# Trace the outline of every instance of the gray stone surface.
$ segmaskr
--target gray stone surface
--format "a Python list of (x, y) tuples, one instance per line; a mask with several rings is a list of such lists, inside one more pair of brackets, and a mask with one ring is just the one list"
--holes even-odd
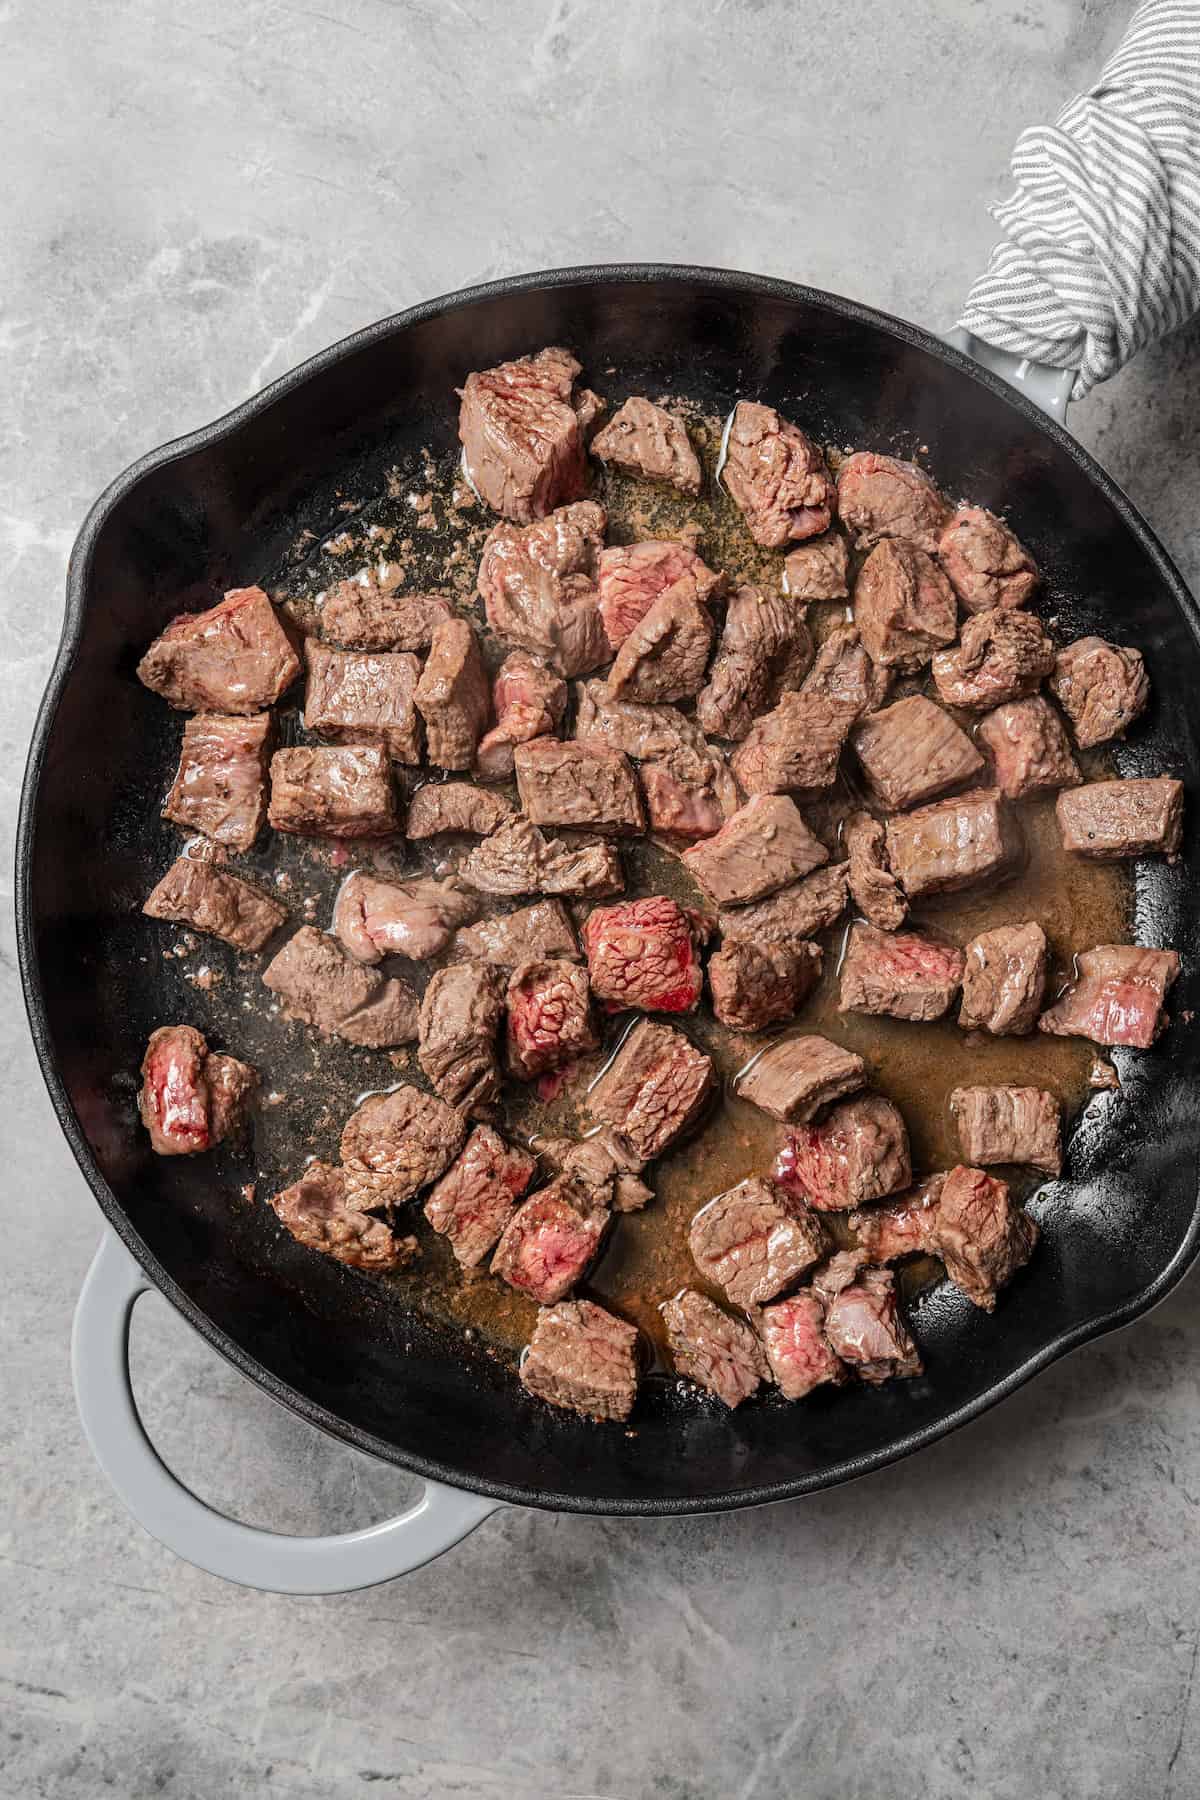
[[(176, 1561), (126, 1518), (81, 1442), (69, 1386), (66, 1343), (74, 1298), (98, 1234), (98, 1215), (59, 1137), (27, 1044), (8, 917), (0, 950), (0, 1151), (8, 1177), (0, 1335), (4, 1515), (0, 1548), (0, 1792), (59, 1797), (462, 1796), (469, 1800), (861, 1800), (1108, 1800), (1200, 1792), (1196, 1527), (1200, 1469), (1194, 1282), (1136, 1329), (1093, 1347), (925, 1457), (814, 1502), (715, 1520), (629, 1523), (508, 1513), (437, 1565), (392, 1587), (335, 1601), (281, 1600), (231, 1589)], [(924, 0), (823, 10), (772, 0), (544, 0), (515, 8), (497, 0), (142, 0), (87, 10), (68, 0), (8, 0), (0, 76), (2, 294), (0, 448), (0, 816), (10, 840), (24, 746), (58, 633), (64, 561), (85, 505), (136, 453), (209, 419), (329, 340), (406, 303), (497, 272), (596, 259), (692, 259), (795, 275), (934, 324), (949, 323), (992, 238), (984, 202), (1001, 195), (1012, 138), (1086, 81), (1120, 31), (1125, 5)], [(396, 1506), (405, 1482), (303, 1428), (212, 1358), (157, 1299), (140, 1307), (134, 1355), (145, 1414), (168, 1459), (206, 1495), (248, 1519), (302, 1532), (366, 1523)], [(1146, 357), (1074, 413), (1075, 427), (1130, 490), (1193, 579), (1200, 573), (1200, 389), (1194, 329)]]

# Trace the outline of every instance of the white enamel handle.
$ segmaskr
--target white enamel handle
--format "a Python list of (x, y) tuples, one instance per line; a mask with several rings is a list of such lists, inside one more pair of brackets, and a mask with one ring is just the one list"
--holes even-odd
[(957, 326), (943, 336), (948, 344), (969, 356), (983, 367), (1000, 376), (1030, 399), (1059, 424), (1065, 427), (1070, 394), (1075, 380), (1075, 371), (1054, 368), (1018, 356), (1010, 351), (999, 348)]

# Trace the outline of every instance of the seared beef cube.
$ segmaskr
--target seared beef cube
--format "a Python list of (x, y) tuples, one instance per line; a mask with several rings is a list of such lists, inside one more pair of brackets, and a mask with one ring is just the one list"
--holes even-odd
[(764, 1307), (758, 1316), (758, 1325), (771, 1373), (785, 1400), (800, 1400), (820, 1386), (829, 1383), (840, 1384), (848, 1378), (845, 1366), (834, 1352), (825, 1335), (824, 1326), (826, 1308), (823, 1299), (809, 1288)]
[(658, 1156), (690, 1126), (703, 1110), (715, 1082), (712, 1060), (679, 1031), (644, 1019), (623, 1039), (617, 1053), (587, 1093), (587, 1109), (592, 1118), (610, 1126), (643, 1162)]
[(586, 673), (606, 663), (611, 653), (598, 608), (597, 567), (606, 521), (605, 509), (593, 502), (583, 502), (556, 510), (549, 518), (523, 529), (512, 525), (498, 525), (485, 541), (478, 576), (478, 591), (484, 601), (488, 624), (502, 639), (542, 656), (555, 671), (567, 677)]
[(1053, 1035), (1085, 1037), (1100, 1045), (1148, 1048), (1162, 1030), (1165, 994), (1179, 974), (1180, 960), (1177, 952), (1126, 945), (1099, 946), (1076, 957), (1077, 979), (1039, 1019), (1039, 1029)]
[(271, 723), (270, 714), (243, 718), (203, 712), (188, 720), (184, 728), (178, 772), (163, 808), (163, 817), (189, 831), (197, 831), (230, 849), (243, 852), (252, 846), (266, 817), (266, 762)]
[(849, 562), (847, 540), (834, 532), (830, 532), (791, 551), (785, 560), (782, 584), (785, 595), (801, 603), (840, 599), (848, 595), (848, 578)]
[(401, 882), (385, 881), (360, 870), (353, 873), (342, 886), (335, 905), (332, 929), (350, 955), (362, 963), (377, 963), (386, 955), (398, 955), (420, 963), (439, 955), (451, 941), (457, 929), (475, 918), (478, 908), (473, 896), (460, 890), (453, 879), (441, 882), (420, 877)]
[(837, 482), (837, 510), (842, 521), (853, 534), (859, 548), (866, 548), (883, 539), (900, 538), (931, 554), (937, 551), (941, 535), (950, 514), (949, 506), (929, 476), (915, 464), (870, 452), (858, 452), (845, 459), (839, 467)]
[(841, 968), (839, 1011), (884, 1015), (914, 1021), (928, 1021), (942, 1017), (950, 1008), (961, 986), (965, 956), (956, 946), (938, 942), (915, 933), (886, 933), (861, 923), (852, 925)]
[(385, 1048), (412, 1042), (417, 1037), (418, 1003), (416, 994), (403, 980), (388, 977), (349, 958), (335, 940), (311, 926), (302, 926), (282, 948), (263, 973), (264, 984), (279, 996), (285, 1016), (314, 1026), (319, 1032), (341, 1036), (347, 1041), (368, 1048)]
[(673, 702), (696, 695), (702, 686), (714, 636), (711, 617), (699, 597), (695, 581), (688, 575), (663, 592), (621, 644), (609, 675), (607, 693), (610, 699), (627, 699), (646, 703)]
[(1012, 1204), (1007, 1184), (975, 1168), (957, 1166), (944, 1179), (936, 1205), (935, 1240), (949, 1279), (961, 1288), (975, 1305), (990, 1313), (995, 1307), (997, 1290), (1008, 1283), (1019, 1268), (1028, 1262), (1040, 1234), (1035, 1221), (1022, 1209)]
[(241, 1129), (258, 1086), (258, 1072), (238, 1059), (210, 1052), (203, 1034), (189, 1026), (165, 1026), (151, 1033), (141, 1068), (142, 1082), (139, 1097), (139, 1112), (154, 1149), (160, 1155), (185, 1155), (206, 1151)]
[(1144, 710), (1149, 698), (1149, 683), (1141, 653), (1133, 648), (1116, 646), (1094, 635), (1073, 642), (1057, 654), (1049, 685), (1067, 715), (1078, 747), (1084, 750), (1123, 736)]
[(348, 1176), (350, 1201), (366, 1210), (379, 1207), (397, 1207), (440, 1178), (463, 1148), (467, 1127), (455, 1108), (407, 1083), (389, 1092), (369, 1095), (350, 1116), (343, 1129), (340, 1142), (342, 1160)]
[(869, 715), (854, 731), (851, 743), (876, 796), (888, 810), (900, 811), (927, 801), (976, 777), (984, 767), (984, 760), (968, 736), (945, 711), (924, 695), (913, 695)]
[(784, 691), (798, 691), (814, 659), (813, 641), (802, 611), (788, 600), (746, 584), (738, 588), (729, 604), (719, 647), (707, 683), (697, 698), (697, 719), (704, 730), (714, 736), (729, 739), (743, 739), (760, 713), (775, 705)]
[(298, 1242), (352, 1267), (375, 1272), (392, 1271), (411, 1259), (419, 1247), (413, 1236), (398, 1237), (389, 1225), (356, 1207), (349, 1193), (350, 1184), (345, 1170), (314, 1160), (296, 1182), (269, 1200), (281, 1223)]
[(471, 886), (487, 893), (512, 896), (536, 892), (597, 897), (622, 892), (624, 883), (618, 851), (611, 845), (601, 842), (568, 845), (560, 839), (549, 840), (523, 816), (510, 819), (480, 844), (461, 865), (460, 874)]
[(923, 1373), (922, 1361), (898, 1309), (893, 1278), (889, 1270), (867, 1269), (859, 1280), (843, 1288), (831, 1300), (826, 1313), (825, 1334), (833, 1350), (863, 1380), (874, 1385), (896, 1377), (913, 1377)]
[(640, 772), (650, 832), (668, 834), (673, 838), (695, 839), (714, 835), (735, 814), (741, 801), (737, 784), (720, 753), (712, 749), (702, 752), (678, 747), (661, 760), (643, 765)]
[(708, 971), (713, 1010), (718, 1020), (734, 1031), (755, 1032), (793, 1017), (818, 982), (822, 965), (822, 951), (815, 943), (799, 941), (786, 944), (759, 943), (748, 939), (730, 938), (710, 960)]
[(1038, 587), (1039, 573), (1035, 563), (1004, 521), (982, 508), (964, 505), (954, 513), (942, 533), (937, 549), (941, 564), (965, 611), (971, 615), (994, 607), (1015, 608), (1027, 605)]
[(732, 1317), (706, 1296), (692, 1289), (686, 1289), (660, 1305), (676, 1372), (694, 1382), (733, 1409), (755, 1392), (762, 1381), (769, 1379), (766, 1357), (753, 1330), (745, 1323)]
[(514, 815), (513, 805), (505, 797), (465, 782), (447, 782), (429, 781), (422, 784), (411, 797), (404, 833), (411, 840), (423, 840), (442, 833), (452, 833), (489, 836)]
[(905, 1123), (897, 1108), (882, 1095), (869, 1094), (837, 1104), (819, 1125), (802, 1126), (788, 1132), (778, 1154), (772, 1176), (777, 1184), (819, 1211), (844, 1211), (884, 1198), (909, 1186), (912, 1178), (909, 1141)]
[(973, 710), (985, 710), (1032, 694), (1055, 666), (1055, 649), (1038, 619), (1031, 613), (994, 608), (966, 620), (958, 647), (935, 654), (930, 665), (939, 696), (945, 704)]
[(787, 944), (806, 939), (836, 922), (846, 908), (848, 862), (823, 868), (761, 901), (718, 914), (718, 927), (723, 937), (751, 941), (757, 944)]
[(180, 856), (158, 883), (142, 907), (145, 915), (182, 924), (221, 939), (241, 951), (258, 951), (284, 922), (288, 914), (283, 906), (245, 881), (211, 863)]
[(968, 1163), (983, 1166), (999, 1163), (1029, 1164), (1057, 1176), (1062, 1164), (1061, 1135), (1061, 1105), (1054, 1095), (1038, 1088), (1017, 1086), (971, 1086), (957, 1088), (950, 1094), (949, 1109), (956, 1122), (961, 1149)]
[(801, 1203), (792, 1200), (767, 1180), (752, 1177), (708, 1202), (692, 1219), (688, 1240), (693, 1260), (704, 1279), (723, 1289), (730, 1302), (746, 1309), (774, 1298), (820, 1260), (827, 1247), (825, 1231), (816, 1215)]
[(1042, 1003), (1046, 982), (1048, 951), (1046, 936), (1039, 924), (1031, 921), (1020, 925), (997, 927), (974, 938), (965, 946), (965, 963), (959, 1024), (965, 1030), (984, 1030), (994, 1035), (1024, 1035), (1032, 1030)]
[(835, 490), (822, 451), (797, 427), (768, 406), (743, 400), (735, 407), (727, 432), (721, 479), (742, 513), (757, 544), (776, 549), (791, 541), (808, 539), (829, 529)]
[(937, 1205), (947, 1177), (941, 1172), (888, 1206), (875, 1206), (850, 1214), (849, 1225), (856, 1235), (859, 1255), (873, 1264), (884, 1265), (916, 1255), (940, 1255), (937, 1234)]
[(514, 746), (555, 732), (567, 706), (567, 685), (561, 677), (526, 652), (517, 650), (506, 658), (493, 682), (493, 703), (497, 724), (481, 739), (476, 758), (476, 771), (483, 780), (498, 780), (512, 777)]
[(528, 1152), (507, 1142), (487, 1124), (474, 1127), (462, 1152), (429, 1193), (424, 1204), (424, 1213), (434, 1231), (447, 1237), (460, 1267), (476, 1268), (497, 1241), (529, 1185), (536, 1167), (536, 1159)]
[(542, 518), (561, 503), (579, 498), (586, 484), (584, 435), (573, 387), (581, 366), (567, 350), (555, 346), (468, 376), (461, 391), (459, 430), (467, 477), (484, 503), (506, 518), (523, 523)]
[(538, 1154), (540, 1162), (554, 1173), (572, 1175), (591, 1191), (595, 1204), (620, 1212), (641, 1210), (653, 1197), (653, 1192), (638, 1176), (644, 1165), (630, 1144), (610, 1128), (600, 1127), (581, 1142), (568, 1139), (540, 1140)]
[(359, 653), (337, 650), (311, 639), (305, 644), (308, 675), (304, 715), (305, 728), (321, 736), (357, 743), (378, 743), (393, 760), (413, 766), (421, 762), (421, 723), (413, 700), (421, 668), (416, 656), (408, 654)]
[(647, 896), (626, 903), (593, 909), (581, 930), (592, 991), (609, 1012), (635, 1007), (645, 1011), (686, 1012), (696, 1009), (703, 981), (698, 949), (707, 936), (707, 928), (698, 915), (665, 896)]
[(885, 832), (889, 864), (911, 902), (927, 894), (956, 891), (1006, 873), (1020, 858), (1023, 848), (1019, 830), (1002, 796), (996, 790), (979, 790), (961, 798), (941, 801), (889, 821)]
[(712, 570), (689, 544), (676, 540), (646, 540), (627, 545), (608, 546), (599, 553), (597, 568), (599, 610), (609, 645), (614, 653), (646, 615), (656, 600), (679, 581), (690, 577), (699, 601), (704, 602), (722, 590), (725, 578)]
[(445, 1100), (474, 1114), (491, 1105), (500, 1092), (500, 1073), (496, 1056), (496, 1039), (503, 1011), (502, 986), (495, 969), (489, 964), (464, 962), (434, 973), (427, 987), (420, 1008), (418, 1061), (432, 1087)]
[(665, 482), (687, 494), (699, 495), (701, 486), (701, 468), (684, 424), (679, 418), (643, 397), (631, 397), (596, 436), (591, 445), (592, 453), (601, 461), (627, 473)]
[(576, 961), (543, 959), (526, 962), (513, 973), (507, 988), (507, 1068), (512, 1075), (528, 1081), (545, 1072), (562, 1067), (598, 1046), (600, 1040), (592, 1016), (587, 973)]
[(803, 684), (802, 693), (836, 702), (852, 713), (854, 720), (881, 707), (888, 696), (891, 679), (890, 671), (876, 664), (867, 650), (855, 625), (841, 625), (832, 629), (821, 643), (812, 667)]
[(515, 1211), (502, 1233), (491, 1260), (491, 1272), (545, 1307), (563, 1299), (583, 1277), (595, 1258), (611, 1216), (593, 1205), (589, 1190), (573, 1176), (561, 1176), (527, 1200)]
[(735, 1083), (735, 1094), (783, 1122), (808, 1122), (824, 1107), (866, 1085), (866, 1065), (860, 1056), (818, 1035), (779, 1038), (759, 1054)]
[(573, 924), (562, 902), (550, 898), (509, 914), (486, 917), (473, 926), (459, 931), (455, 939), (455, 957), (462, 960), (477, 960), (513, 970), (525, 962), (545, 958), (579, 958), (580, 952)]
[(1009, 799), (1022, 799), (1039, 792), (1077, 784), (1081, 778), (1063, 723), (1046, 698), (1036, 695), (1023, 700), (1007, 703), (986, 714), (978, 726), (978, 738), (991, 754), (996, 784)]
[(1179, 850), (1182, 834), (1183, 785), (1179, 780), (1166, 777), (1142, 779), (1122, 779), (1091, 783), (1060, 794), (1055, 808), (1064, 849), (1080, 855), (1107, 860), (1159, 852), (1173, 857)]
[(943, 573), (925, 552), (908, 543), (887, 538), (870, 551), (854, 587), (854, 619), (864, 643), (876, 664), (911, 674), (919, 670), (939, 647), (953, 643), (957, 635), (958, 608), (954, 593)]
[(844, 823), (844, 841), (848, 856), (848, 879), (852, 899), (870, 923), (881, 930), (895, 931), (905, 922), (908, 910), (907, 901), (887, 862), (885, 830), (883, 824), (869, 814), (861, 811), (850, 815)]
[(813, 789), (831, 786), (836, 778), (841, 751), (856, 715), (843, 704), (820, 695), (785, 693), (776, 708), (758, 719), (731, 757), (731, 767), (742, 789), (750, 795), (785, 792), (790, 789)]
[(625, 1420), (636, 1400), (638, 1377), (636, 1328), (589, 1301), (568, 1302), (541, 1311), (530, 1342), (521, 1361), (520, 1380), (528, 1392), (552, 1404), (597, 1419)]
[(809, 830), (793, 801), (784, 796), (759, 795), (749, 800), (717, 834), (683, 852), (682, 860), (690, 875), (719, 906), (752, 902), (805, 876), (829, 861), (829, 849)]
[(635, 773), (628, 759), (621, 752), (593, 743), (566, 742), (545, 738), (516, 747), (513, 760), (523, 812), (536, 825), (584, 828), (606, 834), (625, 835), (644, 832), (645, 822)]
[(277, 751), (271, 759), (271, 794), (267, 818), (274, 829), (311, 835), (358, 837), (392, 835), (398, 828), (388, 754), (375, 745), (331, 747), (296, 746)]
[(811, 1289), (820, 1299), (826, 1307), (838, 1293), (855, 1282), (868, 1263), (867, 1255), (858, 1247), (839, 1251), (830, 1256), (811, 1276)]
[(425, 721), (429, 762), (446, 770), (467, 770), (473, 765), (479, 740), (486, 729), (490, 713), (490, 687), (474, 630), (466, 620), (452, 619), (436, 627), (429, 654), (415, 690), (416, 707)]
[(703, 734), (693, 720), (673, 706), (607, 699), (607, 682), (597, 679), (575, 686), (575, 738), (579, 741), (597, 741), (639, 760), (662, 760), (681, 748), (702, 755), (709, 749)]
[(206, 612), (179, 614), (142, 657), (137, 673), (142, 683), (180, 710), (241, 715), (258, 713), (278, 701), (301, 672), (299, 658), (267, 595), (258, 587), (230, 590), (219, 604)]
[(344, 648), (365, 651), (404, 652), (428, 651), (436, 626), (453, 616), (447, 601), (435, 594), (398, 592), (406, 573), (400, 564), (371, 565), (329, 589), (321, 609), (321, 629), (323, 638)]

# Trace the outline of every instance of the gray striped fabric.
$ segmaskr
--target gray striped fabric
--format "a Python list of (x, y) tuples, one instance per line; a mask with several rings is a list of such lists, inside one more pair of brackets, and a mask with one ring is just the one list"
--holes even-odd
[(1079, 399), (1142, 348), (1200, 310), (1200, 0), (1144, 0), (1097, 84), (1066, 106), (1053, 127), (1035, 127), (1022, 133), (1011, 160), (1016, 194), (991, 210), (1006, 234), (969, 297), (959, 324), (992, 344), (1054, 367), (1078, 371), (1071, 398)]

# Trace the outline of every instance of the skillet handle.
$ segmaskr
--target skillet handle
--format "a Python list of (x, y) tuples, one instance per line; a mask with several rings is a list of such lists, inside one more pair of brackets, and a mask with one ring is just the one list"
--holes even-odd
[(237, 1522), (208, 1506), (176, 1479), (159, 1458), (142, 1427), (132, 1392), (128, 1359), (129, 1328), (134, 1302), (153, 1285), (113, 1232), (106, 1232), (80, 1292), (72, 1333), (72, 1370), (80, 1417), (93, 1454), (135, 1520), (175, 1554), (216, 1576), (263, 1591), (300, 1595), (334, 1594), (365, 1588), (411, 1572), (457, 1544), (499, 1506), (496, 1501), (430, 1481), (407, 1511), (374, 1527), (350, 1533), (311, 1538), (275, 1534)]
[(1019, 356), (1013, 352), (997, 347), (958, 326), (944, 334), (945, 341), (1009, 383), (1023, 393), (1059, 424), (1066, 427), (1066, 412), (1076, 375), (1075, 370), (1054, 368)]

